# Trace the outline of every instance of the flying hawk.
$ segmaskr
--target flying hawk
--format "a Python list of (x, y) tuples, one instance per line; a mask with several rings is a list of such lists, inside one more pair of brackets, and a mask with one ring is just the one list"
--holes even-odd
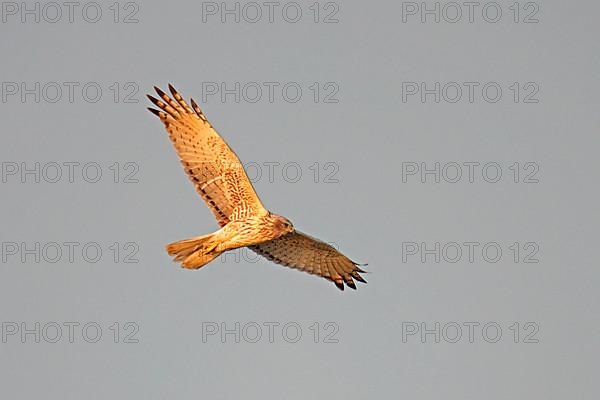
[(213, 233), (172, 243), (166, 246), (168, 253), (186, 269), (199, 269), (226, 251), (242, 247), (246, 247), (276, 263), (323, 277), (333, 282), (340, 290), (344, 290), (344, 284), (356, 290), (355, 280), (366, 283), (359, 273), (365, 272), (354, 262), (328, 244), (296, 230), (288, 219), (270, 212), (262, 204), (237, 156), (212, 126), (192, 98), (190, 107), (176, 90), (169, 84), (172, 98), (157, 87), (155, 89), (160, 99), (147, 95), (159, 109), (147, 108), (163, 122), (187, 175), (216, 218), (221, 229)]

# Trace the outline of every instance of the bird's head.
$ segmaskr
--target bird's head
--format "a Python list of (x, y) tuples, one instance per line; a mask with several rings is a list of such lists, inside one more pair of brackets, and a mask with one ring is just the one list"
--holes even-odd
[(279, 215), (274, 214), (270, 213), (270, 217), (272, 221), (275, 230), (282, 235), (293, 232), (295, 228), (294, 228), (292, 223), (286, 218)]

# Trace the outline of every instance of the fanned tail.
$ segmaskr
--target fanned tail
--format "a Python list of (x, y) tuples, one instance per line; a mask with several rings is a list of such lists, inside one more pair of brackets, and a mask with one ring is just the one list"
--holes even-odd
[(182, 267), (189, 269), (199, 269), (213, 260), (223, 252), (216, 250), (219, 243), (213, 234), (206, 235), (174, 242), (166, 246), (167, 253), (174, 257), (174, 261), (181, 263)]

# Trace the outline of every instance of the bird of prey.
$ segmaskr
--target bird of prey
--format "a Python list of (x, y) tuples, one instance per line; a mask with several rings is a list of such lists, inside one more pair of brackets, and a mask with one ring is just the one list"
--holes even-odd
[(270, 212), (262, 204), (237, 156), (212, 126), (192, 98), (190, 107), (176, 90), (169, 84), (172, 98), (155, 86), (159, 98), (147, 96), (157, 108), (147, 109), (159, 117), (166, 129), (187, 175), (194, 185), (196, 190), (211, 210), (221, 228), (213, 233), (168, 244), (165, 250), (183, 267), (189, 269), (199, 269), (226, 251), (242, 247), (246, 247), (276, 263), (323, 277), (333, 282), (342, 291), (345, 285), (356, 290), (355, 280), (366, 283), (359, 273), (365, 272), (357, 264), (328, 244), (296, 230), (288, 219)]

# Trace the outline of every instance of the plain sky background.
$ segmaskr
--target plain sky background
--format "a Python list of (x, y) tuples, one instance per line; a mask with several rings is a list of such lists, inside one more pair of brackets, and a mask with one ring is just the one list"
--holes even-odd
[[(293, 24), (282, 18), (283, 1), (269, 23), (266, 5), (261, 20), (251, 23), (255, 11), (248, 8), (238, 24), (230, 14), (224, 24), (218, 15), (203, 15), (203, 2), (137, 2), (137, 6), (120, 2), (117, 24), (113, 2), (102, 3), (100, 20), (93, 24), (82, 19), (83, 1), (75, 10), (72, 24), (64, 5), (62, 18), (51, 24), (56, 11), (40, 4), (41, 22), (4, 2), (0, 34), (2, 97), (0, 105), (2, 173), (0, 311), (3, 339), (0, 343), (0, 379), (3, 398), (90, 399), (122, 398), (301, 399), (409, 398), (414, 399), (596, 399), (600, 394), (597, 378), (599, 352), (598, 173), (600, 62), (598, 1), (518, 3), (518, 23), (511, 2), (497, 2), (503, 14), (495, 24), (482, 18), (483, 1), (469, 22), (468, 7), (462, 6), (462, 19), (450, 24), (456, 10), (439, 2), (441, 17), (403, 14), (402, 1), (318, 3), (319, 23), (314, 23), (314, 2), (301, 2), (302, 19)], [(199, 271), (182, 271), (163, 250), (166, 243), (216, 230), (216, 223), (185, 177), (161, 124), (146, 109), (144, 94), (171, 81), (186, 98), (195, 97), (210, 120), (245, 163), (262, 166), (255, 186), (268, 209), (291, 218), (297, 228), (335, 244), (351, 258), (369, 264), (368, 284), (341, 293), (330, 282), (247, 256), (216, 261)], [(472, 184), (464, 174), (458, 182), (435, 182), (433, 175), (401, 177), (408, 165), (445, 166), (448, 178), (455, 163), (499, 164), (503, 177), (489, 184), (477, 168)], [(251, 101), (252, 91), (235, 103), (234, 96), (207, 95), (206, 87), (224, 82), (229, 87), (277, 82), (274, 100)], [(406, 96), (406, 82), (447, 88), (437, 104), (433, 94)], [(81, 176), (81, 164), (98, 163), (103, 175), (97, 183), (89, 183)], [(456, 242), (465, 250), (464, 242), (479, 242), (471, 263), (466, 253), (451, 263)], [(484, 260), (480, 249), (489, 242), (502, 249), (502, 258), (495, 263)], [(495, 104), (482, 98), (481, 87), (491, 81), (503, 90)], [(281, 89), (287, 82), (302, 89), (302, 98), (295, 103), (282, 98)], [(223, 322), (228, 330), (240, 323), (240, 344), (233, 334), (202, 336)], [(81, 255), (82, 246), (96, 243), (103, 251), (97, 262), (89, 262)], [(86, 341), (81, 329), (86, 324), (103, 329), (97, 344)], [(82, 97), (82, 86), (101, 87), (103, 96), (95, 103)], [(439, 254), (409, 255), (411, 243), (440, 248)], [(285, 324), (302, 328), (302, 335), (295, 344), (281, 333)], [(439, 322), (439, 344), (434, 335), (406, 334), (423, 323), (431, 331)], [(21, 168), (34, 168), (38, 162), (42, 177), (20, 176)], [(54, 163), (63, 164), (61, 180), (52, 184)], [(456, 103), (448, 101), (457, 85), (466, 90)], [(478, 82), (471, 104), (464, 82)], [(76, 162), (74, 183), (67, 180), (68, 162)], [(21, 329), (34, 329), (39, 322), (40, 343)], [(79, 242), (71, 261), (64, 242)], [(254, 323), (262, 327), (262, 336), (255, 344), (246, 339), (255, 337)], [(271, 344), (265, 322), (278, 324)], [(78, 82), (70, 103), (65, 82)], [(78, 323), (70, 344), (65, 323)], [(27, 250), (40, 245), (40, 263)], [(337, 102), (324, 102), (324, 95), (335, 90)], [(62, 327), (62, 337), (52, 344), (56, 324)], [(472, 344), (465, 323), (476, 323)], [(267, 163), (279, 163), (269, 181)], [(66, 90), (54, 103), (56, 84)], [(332, 11), (338, 23), (321, 22)], [(536, 183), (523, 182), (534, 168)], [(522, 262), (532, 250), (537, 263)], [(34, 91), (22, 99), (21, 84)], [(138, 343), (123, 343), (132, 331)], [(138, 23), (122, 23), (131, 12)], [(137, 183), (123, 183), (129, 171)], [(130, 251), (137, 263), (123, 262)], [(503, 333), (493, 344), (495, 326)], [(453, 344), (457, 324), (463, 333)], [(54, 259), (57, 242), (64, 254)], [(538, 23), (522, 23), (528, 14)], [(514, 163), (521, 173), (514, 183)], [(120, 175), (114, 183), (115, 162)], [(303, 175), (294, 183), (297, 168)]]

